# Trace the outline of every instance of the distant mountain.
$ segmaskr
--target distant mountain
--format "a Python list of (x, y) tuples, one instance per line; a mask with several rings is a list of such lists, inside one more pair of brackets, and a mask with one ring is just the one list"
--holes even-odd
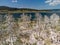
[(27, 8), (16, 8), (5, 6), (0, 6), (0, 10), (4, 10), (13, 11), (19, 10), (24, 11), (22, 10), (31, 11), (41, 11), (44, 12), (42, 11), (47, 12), (45, 11), (50, 12), (60, 12), (60, 9), (46, 9), (40, 10)]
[(35, 11), (40, 11), (36, 9), (24, 8), (16, 8), (4, 6), (0, 6), (0, 10), (12, 10), (10, 11), (15, 10), (29, 10), (30, 11), (34, 10)]
[(18, 10), (18, 8), (14, 8), (5, 6), (0, 6), (0, 10)]

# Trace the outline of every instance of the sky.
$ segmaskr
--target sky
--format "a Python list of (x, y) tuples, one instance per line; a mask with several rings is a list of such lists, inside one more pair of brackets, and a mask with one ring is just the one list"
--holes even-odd
[(16, 1), (12, 0), (0, 0), (0, 6), (6, 6), (18, 8), (28, 8), (37, 9), (41, 9), (39, 10), (44, 9), (60, 9), (60, 0), (14, 0)]

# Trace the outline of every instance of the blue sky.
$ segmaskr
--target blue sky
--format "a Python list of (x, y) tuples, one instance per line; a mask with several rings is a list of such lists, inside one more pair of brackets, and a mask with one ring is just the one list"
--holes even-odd
[(23, 8), (27, 8), (40, 9), (59, 9), (60, 7), (60, 1), (54, 0), (56, 1), (52, 0), (17, 0), (17, 2), (12, 2), (12, 0), (0, 0), (0, 6), (7, 6), (12, 7)]

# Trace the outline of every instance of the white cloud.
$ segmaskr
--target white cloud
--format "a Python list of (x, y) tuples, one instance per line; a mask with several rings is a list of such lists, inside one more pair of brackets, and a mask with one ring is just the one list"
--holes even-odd
[(60, 0), (46, 0), (45, 3), (47, 3), (52, 6), (56, 6), (56, 5), (60, 4)]
[(17, 2), (17, 0), (12, 0), (12, 2)]

